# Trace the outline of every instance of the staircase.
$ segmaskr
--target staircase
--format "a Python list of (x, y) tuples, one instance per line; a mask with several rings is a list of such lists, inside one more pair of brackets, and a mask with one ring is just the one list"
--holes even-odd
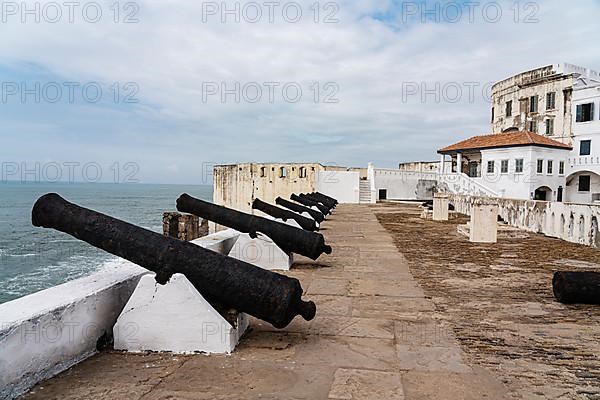
[(446, 191), (455, 194), (459, 194), (475, 196), (490, 197), (499, 197), (497, 193), (483, 184), (477, 179), (472, 178), (463, 173), (459, 174), (455, 173), (450, 173), (446, 174), (438, 174), (438, 183), (445, 187)]
[(371, 185), (369, 180), (360, 180), (359, 183), (359, 203), (371, 203)]

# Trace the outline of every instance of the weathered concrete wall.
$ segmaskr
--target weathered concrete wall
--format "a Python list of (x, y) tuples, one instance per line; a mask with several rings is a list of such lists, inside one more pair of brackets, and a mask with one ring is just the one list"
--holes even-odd
[[(533, 131), (544, 136), (546, 119), (554, 119), (554, 131), (551, 137), (565, 143), (571, 143), (571, 108), (574, 74), (580, 73), (578, 67), (567, 64), (556, 64), (521, 73), (496, 83), (492, 88), (492, 104), (494, 108), (494, 117), (492, 122), (494, 134), (513, 127), (522, 130), (531, 131), (530, 122), (535, 121), (538, 127)], [(530, 112), (530, 97), (538, 95), (538, 112)], [(546, 93), (555, 93), (555, 107), (547, 107)], [(506, 104), (512, 100), (512, 112), (511, 116), (506, 116)]]
[(367, 168), (350, 168), (335, 166), (326, 166), (316, 163), (273, 163), (259, 164), (250, 163), (246, 164), (224, 165), (214, 167), (213, 186), (214, 184), (213, 197), (214, 203), (246, 212), (252, 213), (251, 203), (257, 198), (269, 203), (274, 203), (277, 197), (288, 199), (292, 193), (302, 193), (319, 191), (336, 198), (342, 203), (358, 203), (358, 179), (367, 177)]
[[(65, 370), (96, 353), (99, 342), (110, 339), (113, 325), (135, 288), (142, 275), (146, 274), (148, 270), (121, 259), (111, 267), (95, 274), (38, 292), (0, 305), (0, 318), (2, 325), (0, 331), (0, 399), (10, 399), (22, 394), (38, 382), (49, 378)], [(130, 332), (120, 332), (124, 335), (134, 334), (134, 326)]]
[(272, 204), (278, 196), (288, 199), (292, 193), (309, 192), (315, 191), (316, 176), (318, 171), (325, 168), (319, 164), (283, 164), (247, 164), (225, 165), (214, 167), (213, 178), (214, 185), (213, 196), (214, 203), (246, 212), (252, 213), (251, 203), (257, 198)]
[(540, 233), (568, 241), (598, 248), (600, 244), (598, 222), (600, 218), (600, 206), (594, 205), (579, 204), (498, 198), (480, 197), (450, 194), (451, 202), (455, 207), (456, 211), (463, 214), (470, 215), (474, 205), (478, 204), (487, 203), (491, 200), (499, 205), (499, 214), (509, 225), (532, 232)]

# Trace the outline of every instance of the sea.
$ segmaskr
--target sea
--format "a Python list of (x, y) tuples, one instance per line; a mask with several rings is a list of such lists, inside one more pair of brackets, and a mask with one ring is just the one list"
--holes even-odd
[(175, 201), (180, 194), (185, 193), (204, 200), (212, 201), (212, 186), (195, 185), (72, 183), (42, 183), (0, 182), (0, 304), (59, 284), (88, 275), (107, 267), (116, 261), (116, 257), (63, 233), (50, 229), (34, 227), (31, 222), (31, 210), (36, 200), (42, 195), (48, 193), (57, 193), (69, 201), (162, 234), (162, 216), (164, 211), (176, 211)]

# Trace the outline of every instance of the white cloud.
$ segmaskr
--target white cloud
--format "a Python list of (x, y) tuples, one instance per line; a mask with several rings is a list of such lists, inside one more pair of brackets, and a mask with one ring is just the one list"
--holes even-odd
[[(600, 37), (600, 29), (596, 20), (600, 7), (597, 1), (583, 0), (574, 5), (555, 0), (539, 2), (538, 24), (515, 23), (509, 7), (515, 2), (502, 2), (503, 17), (499, 23), (488, 23), (476, 12), (474, 24), (464, 18), (458, 23), (403, 23), (398, 10), (385, 1), (340, 2), (336, 24), (313, 23), (309, 8), (314, 1), (300, 1), (307, 17), (294, 25), (277, 16), (276, 23), (221, 23), (216, 16), (202, 23), (202, 2), (156, 0), (139, 2), (138, 24), (114, 24), (110, 13), (99, 23), (24, 24), (9, 21), (1, 26), (0, 63), (13, 66), (25, 62), (42, 66), (68, 81), (136, 82), (140, 86), (139, 105), (120, 108), (121, 122), (129, 117), (140, 123), (114, 126), (114, 134), (122, 138), (100, 147), (112, 156), (130, 157), (130, 151), (118, 147), (136, 145), (142, 169), (167, 181), (176, 175), (193, 183), (195, 170), (202, 161), (225, 162), (275, 160), (335, 162), (339, 164), (362, 165), (371, 160), (382, 166), (394, 166), (398, 161), (434, 158), (435, 149), (463, 137), (489, 131), (489, 106), (481, 92), (484, 85), (527, 69), (564, 61), (600, 69), (600, 56), (593, 49), (593, 38)], [(247, 83), (252, 82), (298, 82), (303, 90), (302, 100), (292, 105), (277, 94), (274, 102), (235, 103), (230, 95), (224, 104), (215, 96), (202, 103), (203, 82)], [(469, 102), (466, 95), (456, 104), (428, 96), (424, 104), (417, 95), (404, 102), (402, 92), (408, 82), (433, 84), (456, 82), (466, 91), (465, 82), (479, 83), (474, 102)], [(337, 104), (315, 104), (310, 86), (317, 81), (323, 97), (326, 82), (338, 84)], [(46, 151), (59, 153), (59, 139)], [(390, 16), (384, 22), (368, 16), (381, 14)], [(100, 138), (82, 137), (82, 142), (100, 142)], [(179, 171), (155, 165), (179, 165)], [(100, 2), (107, 13), (112, 1)], [(69, 145), (74, 148), (78, 141), (69, 136)], [(520, 19), (529, 13), (521, 9)], [(95, 124), (91, 116), (87, 123)]]

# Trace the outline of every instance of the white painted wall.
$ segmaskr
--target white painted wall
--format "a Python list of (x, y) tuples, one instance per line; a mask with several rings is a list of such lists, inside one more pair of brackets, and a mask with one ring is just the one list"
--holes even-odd
[(0, 331), (0, 399), (14, 398), (25, 392), (38, 382), (49, 378), (65, 370), (96, 353), (97, 340), (106, 333), (112, 333), (112, 327), (141, 277), (147, 270), (124, 260), (120, 260), (101, 272), (32, 294), (0, 305), (0, 320), (2, 324)]
[[(559, 161), (566, 161), (569, 151), (565, 150), (539, 147), (535, 146), (516, 147), (482, 150), (482, 175), (480, 179), (486, 186), (491, 188), (501, 197), (517, 199), (531, 199), (536, 189), (543, 186), (549, 187), (552, 191), (552, 200), (556, 199), (557, 190), (559, 186), (565, 187), (565, 174), (559, 174)], [(509, 160), (509, 166), (508, 173), (501, 173), (501, 160)], [(522, 173), (516, 173), (516, 160), (522, 158), (524, 163)], [(537, 159), (543, 160), (543, 170), (541, 174), (537, 173)], [(494, 173), (487, 173), (487, 167), (488, 161), (494, 161)], [(548, 163), (550, 159), (553, 165), (552, 173), (548, 173)]]
[(331, 171), (323, 170), (318, 170), (316, 176), (315, 186), (317, 191), (331, 197), (337, 199), (339, 203), (358, 204), (359, 202), (359, 192), (360, 172), (356, 171), (343, 171), (335, 170)]
[[(413, 200), (424, 199), (427, 187), (434, 185), (438, 178), (437, 173), (398, 170), (390, 169), (375, 169), (375, 188), (378, 194), (379, 190), (383, 189), (387, 190), (387, 199)], [(432, 193), (429, 197), (432, 198)]]
[[(587, 86), (583, 86), (574, 90), (573, 95), (573, 120), (572, 124), (573, 128), (573, 150), (569, 155), (567, 166), (567, 190), (566, 195), (567, 201), (581, 203), (592, 203), (593, 194), (600, 193), (600, 86), (596, 85), (591, 87)], [(585, 122), (576, 122), (576, 109), (579, 104), (594, 103), (594, 117), (593, 121)], [(579, 192), (579, 175), (590, 175), (591, 179), (591, 186), (589, 192)], [(591, 154), (587, 156), (580, 156), (580, 142), (584, 140), (591, 140)]]

